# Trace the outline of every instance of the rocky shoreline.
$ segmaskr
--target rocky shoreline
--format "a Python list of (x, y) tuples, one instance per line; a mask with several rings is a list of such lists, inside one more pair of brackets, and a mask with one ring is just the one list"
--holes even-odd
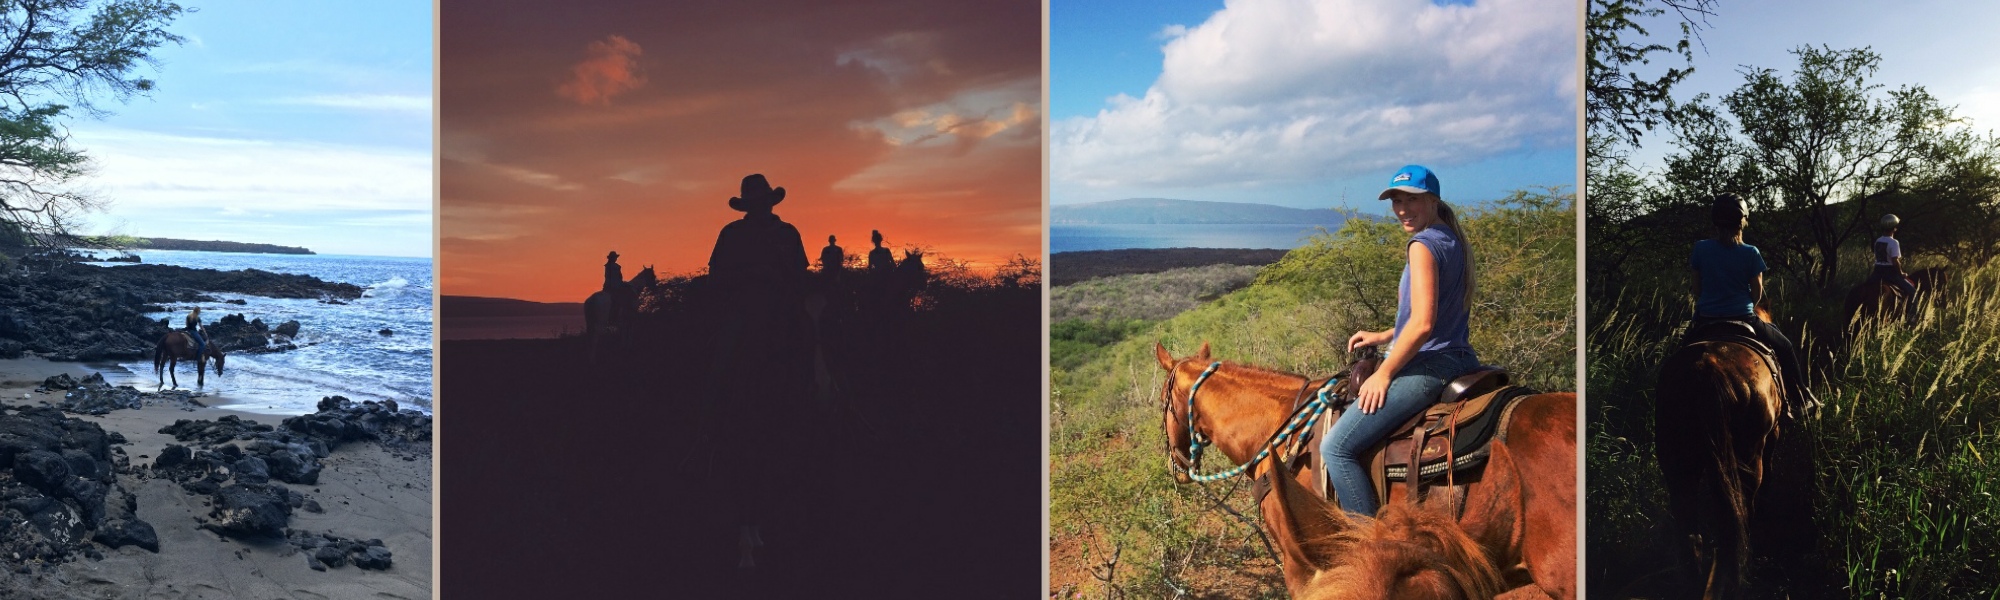
[[(223, 301), (211, 294), (222, 293), (343, 303), (360, 297), (364, 289), (352, 284), (326, 281), (304, 275), (274, 273), (253, 269), (230, 271), (147, 264), (107, 267), (85, 264), (86, 257), (62, 251), (39, 251), (16, 258), (9, 269), (0, 272), (0, 359), (15, 358), (30, 353), (61, 361), (130, 360), (150, 356), (157, 339), (179, 323), (146, 315), (168, 310), (167, 304)], [(290, 349), (290, 338), (298, 333), (297, 321), (273, 325), (237, 314), (210, 321), (206, 326), (214, 344), (225, 352), (266, 352)]]
[[(129, 456), (127, 436), (66, 408), (68, 403), (37, 406), (0, 404), (0, 565), (0, 598), (23, 592), (31, 596), (63, 589), (77, 569), (109, 568), (108, 556), (132, 556), (127, 546), (167, 560), (211, 560), (198, 557), (164, 558), (179, 552), (207, 553), (210, 549), (178, 549), (168, 533), (194, 529), (208, 532), (212, 542), (235, 545), (238, 560), (255, 551), (289, 557), (302, 573), (349, 567), (376, 572), (393, 568), (398, 552), (382, 539), (297, 524), (294, 515), (328, 513), (321, 503), (348, 505), (341, 495), (321, 496), (322, 478), (335, 451), (349, 445), (374, 446), (405, 462), (430, 459), (431, 417), (389, 402), (354, 402), (338, 396), (323, 399), (314, 414), (287, 418), (275, 426), (232, 415), (209, 419), (181, 419), (156, 431), (173, 439), (150, 456), (144, 446)], [(170, 504), (206, 507), (207, 512), (150, 523), (141, 513), (161, 514), (162, 507), (146, 506), (163, 500)], [(97, 375), (78, 380), (65, 375), (50, 376), (46, 385), (77, 384), (70, 392), (103, 388)], [(154, 479), (169, 483), (175, 491), (162, 494)], [(402, 548), (402, 552), (428, 554), (429, 548)], [(96, 413), (126, 412), (126, 406)]]

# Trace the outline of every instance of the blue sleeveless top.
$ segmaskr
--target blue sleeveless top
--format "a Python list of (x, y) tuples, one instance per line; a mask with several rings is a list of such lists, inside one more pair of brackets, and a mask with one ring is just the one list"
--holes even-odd
[[(1413, 235), (1411, 243), (1420, 244), (1430, 251), (1435, 261), (1437, 276), (1436, 310), (1431, 335), (1419, 349), (1419, 353), (1461, 348), (1468, 352), (1473, 352), (1469, 339), (1469, 308), (1466, 303), (1467, 267), (1467, 254), (1457, 235), (1442, 224), (1435, 224)], [(1398, 294), (1398, 309), (1394, 327), (1396, 343), (1400, 343), (1401, 333), (1410, 316), (1410, 297), (1411, 271), (1406, 263), (1401, 278)]]

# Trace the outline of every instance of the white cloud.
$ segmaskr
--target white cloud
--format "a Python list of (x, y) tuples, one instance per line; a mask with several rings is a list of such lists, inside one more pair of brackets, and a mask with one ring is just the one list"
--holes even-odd
[(432, 100), (431, 96), (383, 94), (328, 94), (280, 99), (278, 103), (342, 109), (399, 112), (413, 112), (428, 115), (432, 112)]
[(941, 76), (949, 76), (954, 72), (936, 49), (942, 36), (935, 32), (899, 32), (872, 41), (868, 44), (841, 52), (836, 56), (836, 65), (841, 66), (857, 63), (882, 73), (893, 83), (899, 83), (909, 76), (926, 74)]
[(950, 147), (962, 152), (970, 145), (1006, 132), (1026, 127), (1039, 129), (1041, 115), (1039, 78), (1031, 78), (1005, 82), (989, 87), (970, 89), (948, 99), (921, 107), (905, 108), (887, 116), (849, 123), (852, 129), (877, 132), (887, 144), (896, 146), (927, 147)]
[(1471, 6), (1438, 6), (1423, 0), (1239, 0), (1195, 27), (1166, 26), (1162, 74), (1142, 97), (1116, 96), (1096, 116), (1065, 119), (1051, 125), (1052, 176), (1059, 185), (1099, 188), (1243, 186), (1347, 177), (1396, 167), (1409, 162), (1467, 163), (1522, 149), (1574, 145), (1577, 59), (1575, 4), (1567, 0), (1484, 0)]
[(75, 130), (73, 141), (91, 155), (97, 168), (87, 184), (114, 203), (113, 209), (170, 207), (266, 213), (280, 213), (343, 210), (428, 211), (431, 205), (432, 167), (430, 153), (401, 149), (176, 135), (116, 129)]

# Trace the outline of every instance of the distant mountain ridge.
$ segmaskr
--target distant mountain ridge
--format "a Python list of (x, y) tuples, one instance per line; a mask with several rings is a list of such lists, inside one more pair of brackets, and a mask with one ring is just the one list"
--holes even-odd
[(1310, 225), (1336, 224), (1344, 222), (1349, 215), (1336, 209), (1301, 209), (1267, 204), (1200, 201), (1158, 198), (1131, 198), (1080, 204), (1051, 206), (1051, 224), (1072, 225), (1172, 224), (1287, 224)]
[(316, 253), (306, 248), (260, 243), (250, 243), (226, 241), (209, 241), (166, 238), (150, 238), (126, 236), (103, 236), (87, 238), (93, 242), (114, 247), (141, 249), (185, 251), (254, 253), (312, 255)]
[(491, 318), (496, 317), (520, 317), (557, 315), (564, 316), (583, 315), (582, 303), (548, 303), (506, 298), (442, 295), (438, 313), (448, 318), (471, 317)]

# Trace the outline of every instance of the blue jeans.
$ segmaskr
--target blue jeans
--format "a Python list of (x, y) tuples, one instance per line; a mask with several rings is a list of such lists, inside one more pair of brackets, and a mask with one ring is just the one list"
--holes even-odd
[(1451, 380), (1478, 367), (1477, 355), (1468, 348), (1420, 353), (1393, 378), (1386, 392), (1383, 406), (1370, 415), (1350, 406), (1332, 426), (1326, 439), (1322, 440), (1320, 450), (1341, 508), (1350, 514), (1373, 517), (1380, 505), (1365, 465), (1370, 450), (1400, 427), (1436, 403), (1439, 395)]

